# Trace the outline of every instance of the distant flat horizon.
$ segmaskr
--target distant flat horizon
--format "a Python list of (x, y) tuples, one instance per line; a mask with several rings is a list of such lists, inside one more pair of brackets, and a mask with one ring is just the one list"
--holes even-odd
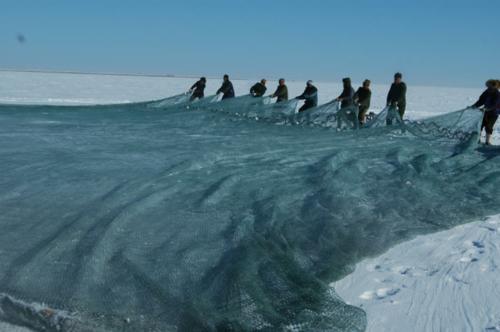
[[(99, 72), (71, 70), (30, 69), (22, 69), (0, 68), (0, 72), (25, 73), (35, 73), (58, 74), (89, 75), (116, 76), (120, 76), (162, 78), (187, 78), (196, 80), (203, 76), (213, 80), (220, 79), (222, 80), (222, 76), (218, 76), (185, 74), (171, 74), (167, 73), (163, 74), (126, 72)], [(474, 89), (483, 88), (483, 86), (469, 86), (430, 84), (411, 84), (409, 85), (416, 87), (426, 87), (468, 89)], [(231, 80), (240, 81), (248, 81), (255, 80), (257, 81), (264, 78), (269, 81), (277, 81), (282, 77), (263, 77), (259, 78), (255, 77), (234, 77), (229, 74)], [(312, 78), (313, 82), (322, 83), (341, 83), (341, 80), (316, 80)], [(372, 81), (372, 85), (389, 85), (393, 82), (390, 79), (386, 81)], [(293, 82), (305, 82), (310, 79), (301, 80), (303, 79), (288, 79), (285, 77), (286, 81)], [(363, 82), (354, 80), (352, 82), (361, 84)]]

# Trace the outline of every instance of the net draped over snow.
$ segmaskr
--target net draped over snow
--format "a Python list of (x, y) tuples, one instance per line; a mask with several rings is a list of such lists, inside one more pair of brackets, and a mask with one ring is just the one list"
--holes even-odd
[(464, 110), (417, 122), (402, 122), (389, 107), (364, 128), (357, 129), (357, 109), (340, 110), (336, 101), (297, 115), (297, 100), (276, 104), (265, 98), (242, 97), (218, 102), (215, 95), (190, 103), (188, 96), (182, 95), (149, 103), (84, 107), (0, 106), (0, 230), (0, 320), (32, 328), (79, 331), (363, 331), (367, 322), (363, 310), (344, 303), (327, 284), (349, 273), (356, 262), (365, 257), (378, 255), (391, 246), (419, 234), (430, 233), (500, 211), (498, 164), (495, 149), (476, 149), (477, 131), (482, 114), (476, 110)]

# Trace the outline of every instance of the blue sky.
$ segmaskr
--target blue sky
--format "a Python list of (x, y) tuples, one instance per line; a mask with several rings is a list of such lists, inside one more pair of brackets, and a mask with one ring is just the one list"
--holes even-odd
[[(350, 75), (356, 82), (368, 77), (379, 84), (390, 81), (395, 71), (403, 71), (406, 82), (421, 85), (481, 86), (486, 78), (500, 78), (499, 64), (500, 46), (497, 29), (500, 18), (500, 0), (443, 1), (435, 0), (394, 1), (268, 0), (117, 1), (111, 0), (61, 1), (55, 0), (0, 0), (0, 68), (64, 70), (107, 72), (217, 76), (227, 73), (233, 77), (254, 79), (283, 77), (301, 80), (335, 81)], [(17, 40), (18, 33), (27, 37), (23, 44)]]

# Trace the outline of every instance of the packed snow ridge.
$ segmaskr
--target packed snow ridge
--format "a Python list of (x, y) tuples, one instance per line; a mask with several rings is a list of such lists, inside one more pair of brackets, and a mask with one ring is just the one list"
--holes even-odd
[(333, 285), (340, 296), (348, 303), (363, 308), (367, 313), (369, 331), (500, 331), (500, 249), (500, 215), (481, 221), (456, 227), (450, 230), (420, 237), (394, 247), (380, 257), (366, 260), (358, 264), (355, 272)]

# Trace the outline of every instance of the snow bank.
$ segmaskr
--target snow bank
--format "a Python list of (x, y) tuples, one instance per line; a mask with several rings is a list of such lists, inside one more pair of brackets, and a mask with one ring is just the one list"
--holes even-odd
[(365, 260), (358, 264), (354, 273), (333, 284), (337, 292), (347, 303), (363, 308), (368, 314), (368, 331), (398, 331), (500, 331), (500, 215), (481, 221), (456, 227), (450, 230), (420, 237), (394, 247), (379, 257)]

